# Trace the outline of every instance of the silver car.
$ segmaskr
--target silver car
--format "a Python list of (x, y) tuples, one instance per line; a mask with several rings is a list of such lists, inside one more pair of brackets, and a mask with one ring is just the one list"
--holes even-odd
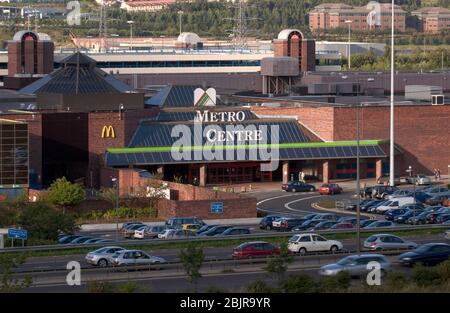
[(364, 275), (371, 271), (371, 268), (368, 269), (367, 266), (369, 262), (378, 262), (381, 268), (380, 268), (382, 275), (387, 272), (390, 268), (390, 263), (388, 259), (383, 255), (379, 254), (364, 254), (362, 255), (356, 255), (348, 256), (340, 260), (336, 263), (331, 264), (323, 266), (319, 269), (319, 274), (325, 276), (334, 276), (341, 272), (346, 271), (352, 276), (359, 276)]
[(106, 246), (108, 247), (103, 247), (96, 250), (88, 253), (85, 257), (86, 262), (93, 265), (98, 266), (105, 267), (111, 264), (112, 262), (112, 256), (117, 252), (125, 250), (124, 248), (117, 246)]
[(414, 177), (414, 181), (416, 185), (427, 185), (431, 184), (431, 179), (428, 177), (422, 174), (418, 174), (418, 175)]
[(393, 235), (387, 234), (376, 234), (371, 236), (364, 241), (364, 248), (371, 250), (378, 250), (401, 249), (414, 249), (418, 246), (417, 243), (411, 241), (407, 241), (399, 237)]
[(151, 265), (164, 263), (168, 262), (164, 258), (150, 255), (143, 251), (139, 250), (125, 250), (115, 253), (112, 257), (112, 264), (115, 266), (139, 265)]

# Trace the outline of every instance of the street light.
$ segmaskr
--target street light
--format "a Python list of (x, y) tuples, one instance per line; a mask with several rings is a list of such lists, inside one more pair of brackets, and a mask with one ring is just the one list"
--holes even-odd
[(132, 50), (133, 44), (133, 25), (134, 21), (130, 20), (126, 22), (130, 25), (130, 50)]
[(119, 201), (119, 186), (118, 179), (114, 177), (110, 179), (111, 180), (115, 189), (116, 193), (115, 201), (116, 217), (116, 242), (119, 238), (119, 226), (118, 217)]
[(390, 177), (389, 182), (390, 180), (390, 186), (394, 186), (394, 34), (394, 25), (395, 27), (394, 20), (394, 10), (395, 0), (392, 0), (391, 17), (391, 83), (390, 106)]
[(184, 13), (184, 12), (180, 10), (180, 11), (177, 12), (179, 16), (179, 32), (181, 35), (182, 31), (182, 16)]
[[(413, 183), (413, 213), (413, 217), (415, 217), (416, 207), (416, 184), (414, 180)], [(408, 174), (409, 172), (410, 179), (413, 175), (413, 169), (410, 165), (406, 171)]]
[(351, 26), (352, 20), (346, 20), (345, 23), (348, 24), (348, 68), (350, 71), (351, 67)]

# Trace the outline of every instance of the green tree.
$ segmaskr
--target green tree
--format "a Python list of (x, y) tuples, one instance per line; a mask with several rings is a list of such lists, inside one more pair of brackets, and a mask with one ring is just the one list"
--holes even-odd
[(297, 275), (292, 275), (287, 278), (281, 283), (281, 287), (284, 292), (291, 293), (313, 293), (318, 291), (319, 287), (318, 285), (309, 275), (301, 273)]
[(100, 194), (100, 198), (110, 203), (113, 209), (114, 208), (115, 208), (118, 198), (117, 190), (114, 188), (104, 188), (106, 189), (102, 189)]
[(278, 292), (278, 289), (271, 286), (264, 281), (260, 280), (256, 280), (256, 281), (249, 283), (246, 287), (246, 291), (252, 293), (273, 293)]
[(24, 209), (19, 218), (19, 225), (28, 231), (29, 237), (35, 240), (51, 240), (56, 241), (59, 233), (73, 233), (77, 228), (74, 217), (68, 214), (67, 215), (44, 203), (37, 203), (31, 204)]
[(179, 256), (185, 270), (185, 271), (189, 278), (189, 280), (195, 287), (195, 292), (197, 292), (197, 282), (202, 276), (200, 272), (200, 269), (204, 260), (204, 255), (202, 246), (197, 246), (194, 242), (190, 242), (188, 246), (184, 249), (180, 251)]
[(275, 257), (269, 259), (265, 267), (263, 268), (269, 273), (274, 274), (278, 277), (278, 282), (281, 283), (281, 282), (284, 277), (284, 275), (288, 268), (288, 266), (292, 261), (292, 257), (289, 250), (286, 242), (283, 242), (280, 246), (280, 254)]
[(32, 281), (31, 277), (28, 276), (21, 280), (17, 279), (13, 277), (14, 269), (15, 269), (25, 262), (26, 259), (25, 254), (16, 254), (0, 253), (0, 292), (17, 292), (27, 288), (31, 285)]
[(62, 177), (53, 182), (48, 190), (47, 197), (48, 201), (53, 204), (63, 209), (64, 213), (66, 207), (70, 206), (75, 205), (81, 202), (85, 199), (85, 193), (83, 189), (80, 185), (71, 183), (64, 177)]
[(345, 271), (341, 271), (343, 272), (340, 272), (335, 276), (328, 277), (324, 277), (320, 280), (318, 284), (318, 288), (319, 292), (343, 292), (345, 291), (350, 287), (351, 283), (351, 278), (349, 273)]

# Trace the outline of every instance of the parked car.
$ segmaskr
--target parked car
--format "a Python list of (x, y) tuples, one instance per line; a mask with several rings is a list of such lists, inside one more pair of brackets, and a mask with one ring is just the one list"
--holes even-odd
[(181, 225), (186, 224), (198, 224), (202, 226), (206, 224), (200, 219), (195, 217), (174, 217), (169, 219), (165, 222), (165, 223), (167, 227), (174, 228), (181, 228)]
[(322, 230), (326, 230), (329, 229), (336, 224), (338, 224), (338, 222), (332, 221), (324, 221), (316, 225), (310, 229), (308, 230), (315, 232)]
[(317, 215), (311, 220), (323, 220), (334, 221), (336, 222), (340, 220), (341, 218), (341, 216), (331, 213), (321, 213)]
[[(355, 217), (351, 217), (345, 216), (338, 220), (339, 223), (349, 223), (353, 225), (353, 226), (357, 225), (357, 218)], [(360, 217), (360, 221), (368, 219), (365, 217)]]
[(386, 212), (385, 215), (385, 219), (387, 220), (394, 221), (394, 218), (397, 216), (402, 215), (409, 211), (408, 209), (402, 208), (400, 207), (396, 209), (391, 209)]
[(450, 255), (450, 245), (443, 243), (430, 243), (420, 246), (412, 251), (401, 254), (398, 258), (401, 264), (406, 265), (422, 264), (425, 265), (434, 265), (440, 263), (449, 259)]
[(201, 233), (199, 236), (214, 236), (220, 234), (221, 234), (226, 230), (232, 227), (233, 226), (225, 225), (220, 225), (213, 227), (207, 231)]
[(289, 251), (303, 255), (308, 252), (312, 252), (327, 251), (336, 252), (343, 249), (343, 245), (341, 242), (333, 240), (329, 240), (322, 236), (315, 233), (310, 233), (308, 234), (298, 234), (294, 235), (289, 239), (288, 243), (288, 247)]
[(384, 202), (387, 200), (380, 200), (368, 199), (370, 200), (366, 203), (362, 203), (364, 204), (360, 205), (360, 210), (364, 212), (369, 211), (369, 208), (379, 205), (379, 204)]
[(312, 228), (318, 224), (324, 221), (325, 220), (308, 220), (306, 221), (302, 224), (293, 228), (292, 231), (304, 231)]
[(411, 225), (423, 225), (427, 223), (427, 219), (430, 214), (432, 214), (432, 212), (430, 212), (426, 211), (426, 212), (417, 213), (414, 215), (413, 213), (411, 217), (410, 216), (406, 222), (407, 223)]
[(390, 195), (395, 192), (398, 188), (394, 186), (375, 185), (377, 186), (368, 187), (364, 188), (362, 196), (365, 197), (369, 197), (375, 199), (386, 199), (388, 195)]
[(248, 228), (238, 227), (233, 227), (226, 229), (223, 233), (215, 235), (216, 236), (224, 236), (237, 235), (241, 235), (250, 234), (250, 230)]
[(276, 246), (271, 243), (260, 241), (256, 241), (254, 242), (246, 242), (233, 249), (232, 257), (238, 259), (244, 258), (263, 257), (278, 255), (280, 254), (280, 248)]
[(130, 222), (126, 222), (122, 224), (120, 231), (121, 231), (126, 228), (133, 225), (138, 224), (143, 225), (143, 223), (141, 222), (136, 221), (132, 221)]
[(82, 237), (84, 236), (80, 235), (65, 235), (58, 239), (58, 243), (61, 244), (65, 244), (72, 243), (70, 242), (77, 238)]
[(343, 193), (342, 192), (343, 190), (338, 184), (332, 183), (328, 184), (322, 184), (322, 186), (318, 190), (321, 195), (325, 195), (330, 194), (330, 195)]
[(396, 223), (398, 223), (402, 224), (407, 223), (407, 222), (409, 218), (415, 216), (413, 215), (418, 215), (421, 213), (417, 212), (412, 211), (414, 210), (410, 210), (405, 213), (401, 215), (395, 216), (393, 220)]
[(119, 266), (142, 265), (150, 265), (166, 263), (167, 262), (164, 258), (156, 256), (152, 256), (143, 251), (139, 250), (122, 250), (115, 253), (112, 257), (112, 264), (115, 266)]
[(412, 192), (408, 190), (398, 189), (400, 190), (397, 190), (393, 193), (387, 196), (387, 199), (391, 200), (391, 199), (399, 197), (406, 197), (413, 196), (413, 192)]
[(264, 217), (260, 220), (259, 227), (261, 229), (272, 230), (272, 222), (277, 219), (281, 218), (281, 216), (277, 215), (268, 215)]
[(401, 198), (394, 198), (391, 200), (389, 200), (376, 208), (375, 212), (379, 214), (383, 214), (389, 210), (391, 209), (398, 208), (403, 205), (408, 204), (413, 204), (415, 200), (414, 199), (413, 197), (403, 197)]
[(419, 191), (418, 193), (417, 190), (415, 194), (416, 204), (417, 202), (421, 203), (425, 203), (430, 197), (431, 199), (431, 195), (430, 195), (425, 192)]
[(93, 238), (94, 237), (86, 236), (80, 236), (82, 237), (78, 237), (74, 239), (69, 243), (71, 244), (82, 244), (88, 240)]
[(197, 232), (197, 235), (201, 235), (200, 234), (207, 231), (216, 226), (219, 226), (215, 224), (210, 224), (212, 225), (205, 225), (200, 228)]
[[(347, 210), (352, 211), (356, 211), (357, 207), (357, 202), (349, 204), (344, 208)], [(373, 200), (369, 199), (362, 199), (360, 202), (360, 210), (362, 210), (362, 206), (366, 205)]]
[(283, 218), (281, 219), (275, 223), (273, 229), (275, 229), (279, 231), (289, 231), (298, 226), (302, 225), (307, 220), (302, 218)]
[(165, 239), (184, 239), (194, 237), (198, 236), (197, 235), (195, 232), (190, 230), (174, 229), (174, 231), (169, 233)]
[(103, 240), (103, 238), (93, 238), (89, 239), (83, 242), (83, 244), (90, 244), (97, 243)]
[(306, 191), (312, 192), (316, 191), (316, 188), (312, 185), (298, 181), (291, 181), (286, 184), (282, 184), (282, 190), (289, 192), (300, 192), (298, 191), (304, 192), (308, 192)]
[(89, 264), (96, 266), (105, 267), (111, 264), (112, 262), (112, 256), (117, 252), (125, 250), (125, 249), (119, 246), (106, 246), (108, 247), (103, 247), (96, 250), (88, 253), (85, 257), (86, 262)]
[(351, 229), (355, 227), (355, 225), (349, 222), (340, 222), (338, 223), (333, 225), (330, 229), (334, 229), (332, 230), (339, 229)]
[(162, 233), (166, 228), (167, 227), (163, 225), (159, 225), (157, 226), (145, 226), (136, 230), (135, 229), (134, 237), (135, 239), (154, 238), (158, 238), (158, 234)]
[(357, 276), (366, 275), (370, 270), (367, 269), (367, 263), (374, 261), (379, 263), (381, 267), (381, 271), (382, 275), (389, 271), (390, 267), (390, 263), (388, 259), (383, 255), (379, 254), (363, 254), (361, 255), (354, 255), (345, 257), (337, 262), (323, 266), (319, 269), (319, 274), (325, 276), (334, 276), (343, 271), (347, 272), (352, 276)]
[(364, 248), (371, 250), (378, 250), (401, 249), (414, 249), (418, 246), (416, 243), (411, 241), (407, 241), (397, 236), (389, 234), (377, 234), (371, 236), (364, 241)]
[(364, 227), (365, 229), (372, 228), (390, 227), (396, 226), (395, 225), (392, 221), (384, 221), (378, 220), (380, 221), (374, 221), (374, 222), (369, 224)]
[(371, 219), (366, 219), (368, 220), (364, 220), (360, 221), (360, 227), (363, 228), (368, 225), (374, 222), (375, 221), (377, 220)]
[(437, 205), (443, 205), (444, 201), (449, 200), (450, 198), (450, 194), (448, 195), (442, 195), (434, 196), (425, 200), (425, 203), (428, 205), (434, 206)]
[(436, 222), (437, 224), (441, 224), (449, 220), (450, 220), (450, 214), (442, 214), (436, 217)]
[(311, 220), (315, 217), (321, 213), (310, 213), (302, 217), (303, 218), (306, 220)]
[(431, 213), (427, 217), (427, 223), (430, 224), (437, 224), (438, 222), (438, 218), (440, 215), (444, 215), (449, 213), (440, 213), (439, 211)]
[(415, 176), (414, 177), (413, 183), (417, 185), (427, 185), (431, 184), (431, 179), (423, 174), (419, 174)]
[(122, 230), (122, 234), (124, 238), (134, 238), (135, 231), (138, 230), (142, 230), (147, 226), (143, 224), (133, 224), (126, 227)]
[(173, 235), (176, 231), (176, 229), (172, 229), (168, 228), (170, 229), (166, 229), (162, 232), (158, 234), (158, 239), (171, 239)]
[[(379, 184), (382, 185), (389, 184), (390, 182), (390, 176), (388, 175), (385, 175), (378, 177), (376, 181), (378, 185)], [(394, 177), (394, 185), (400, 185), (401, 183), (400, 177), (396, 175)]]
[(182, 230), (188, 230), (193, 232), (197, 232), (203, 225), (197, 224), (182, 224), (181, 227)]
[(434, 188), (427, 189), (426, 193), (433, 197), (438, 196), (450, 196), (450, 190), (446, 187), (442, 186), (438, 186), (436, 187), (432, 187)]

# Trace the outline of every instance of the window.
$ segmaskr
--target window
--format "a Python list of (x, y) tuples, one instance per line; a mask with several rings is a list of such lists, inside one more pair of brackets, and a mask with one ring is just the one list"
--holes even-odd
[(311, 238), (308, 234), (308, 236), (302, 236), (299, 241), (300, 242), (311, 242)]
[(314, 241), (324, 242), (327, 241), (326, 239), (320, 236), (316, 235), (314, 236), (313, 237)]

